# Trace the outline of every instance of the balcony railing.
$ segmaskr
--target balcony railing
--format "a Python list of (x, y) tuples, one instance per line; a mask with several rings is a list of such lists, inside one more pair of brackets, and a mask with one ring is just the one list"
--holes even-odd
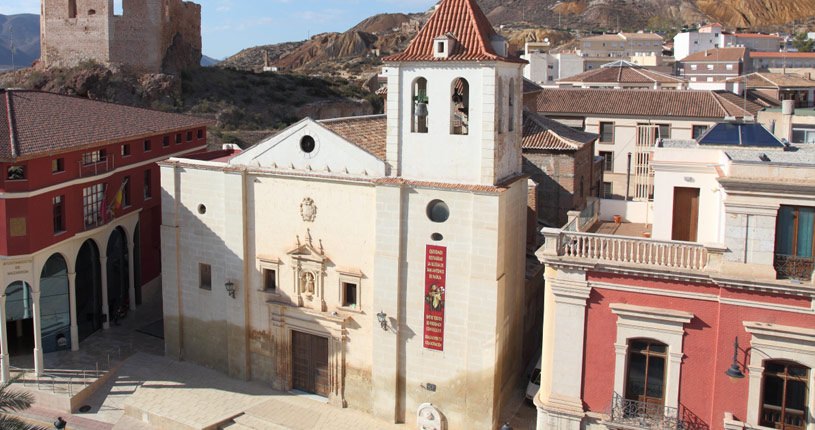
[(815, 267), (815, 257), (804, 257), (779, 254), (775, 254), (774, 263), (775, 268), (778, 279), (791, 279), (803, 281), (811, 281)]
[(644, 429), (675, 430), (697, 429), (697, 427), (691, 423), (682, 419), (678, 408), (664, 406), (660, 404), (631, 400), (625, 398), (617, 393), (614, 393), (612, 402), (610, 422), (617, 425)]
[(94, 162), (86, 163), (82, 161), (79, 162), (79, 177), (90, 177), (109, 172), (115, 169), (115, 165), (114, 158), (109, 155)]
[(664, 241), (641, 238), (557, 230), (553, 229), (544, 229), (546, 240), (544, 255), (568, 257), (606, 262), (646, 265), (655, 265), (669, 268), (693, 270), (703, 270), (708, 264), (709, 257), (707, 248), (700, 244), (688, 242), (672, 241)]

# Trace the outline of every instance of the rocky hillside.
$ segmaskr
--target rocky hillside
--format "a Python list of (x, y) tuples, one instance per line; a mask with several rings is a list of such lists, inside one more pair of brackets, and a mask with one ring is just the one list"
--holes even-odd
[(380, 14), (366, 19), (344, 33), (326, 33), (318, 34), (305, 41), (262, 46), (246, 49), (218, 64), (218, 67), (242, 70), (261, 71), (267, 57), (270, 64), (283, 70), (296, 71), (321, 76), (335, 76), (349, 78), (358, 78), (374, 72), (380, 63), (379, 57), (404, 49), (426, 19), (428, 15)]
[(39, 24), (39, 16), (31, 14), (20, 14), (18, 15), (0, 15), (0, 69), (10, 68), (12, 64), (11, 46), (12, 44), (12, 33), (15, 50), (14, 59), (15, 67), (27, 67), (40, 57)]
[(162, 74), (140, 74), (124, 69), (113, 69), (90, 62), (75, 68), (39, 70), (31, 68), (0, 74), (0, 87), (9, 87), (42, 90), (137, 106), (191, 114), (212, 119), (216, 125), (211, 128), (211, 143), (218, 144), (222, 142), (249, 144), (277, 129), (284, 127), (307, 116), (317, 119), (375, 113), (378, 108), (376, 99), (366, 100), (367, 93), (343, 80), (332, 80), (289, 74), (262, 74), (209, 67), (177, 76)]
[(622, 29), (642, 29), (654, 18), (687, 24), (705, 21), (718, 21), (728, 27), (761, 28), (782, 24), (815, 16), (815, 1), (809, 0), (569, 0), (565, 1), (551, 0), (479, 0), (480, 5), (494, 24), (503, 24), (513, 22), (525, 22), (540, 26), (557, 27), (560, 20), (560, 26), (588, 30), (601, 28), (610, 29), (617, 28), (617, 22)]

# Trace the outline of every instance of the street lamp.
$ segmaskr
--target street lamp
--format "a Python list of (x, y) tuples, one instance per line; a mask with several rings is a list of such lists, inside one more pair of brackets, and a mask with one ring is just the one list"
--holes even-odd
[(228, 295), (234, 299), (236, 298), (236, 288), (235, 284), (231, 281), (228, 281), (224, 284), (227, 291)]
[(376, 315), (381, 327), (384, 330), (388, 330), (387, 315), (383, 310), (376, 314)]
[(741, 371), (737, 361), (739, 348), (738, 341), (738, 337), (736, 336), (734, 344), (734, 348), (733, 361), (729, 369), (725, 372), (728, 377), (739, 379), (744, 378), (745, 375)]

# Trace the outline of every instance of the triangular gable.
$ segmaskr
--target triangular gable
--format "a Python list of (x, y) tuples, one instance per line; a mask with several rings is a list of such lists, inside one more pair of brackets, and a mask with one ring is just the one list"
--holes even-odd
[(385, 177), (385, 161), (378, 159), (375, 155), (335, 133), (322, 124), (309, 118), (305, 118), (271, 137), (255, 145), (229, 161), (230, 165), (242, 165), (287, 171), (309, 172), (371, 177)]

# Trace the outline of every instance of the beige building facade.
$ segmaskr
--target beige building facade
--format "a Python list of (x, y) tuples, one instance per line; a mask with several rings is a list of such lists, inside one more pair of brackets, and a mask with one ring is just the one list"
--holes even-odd
[[(431, 428), (497, 428), (523, 373), (522, 357), (526, 220), (528, 184), (521, 171), (522, 62), (507, 56), (506, 46), (471, 1), (445, 0), (405, 53), (388, 58), (388, 115), (316, 122), (307, 118), (240, 154), (216, 159), (172, 159), (162, 165), (163, 211), (162, 256), (166, 354), (213, 367), (235, 377), (265, 382), (277, 389), (319, 395), (335, 406), (359, 409), (383, 419)], [(446, 17), (463, 12), (470, 20), (454, 22)], [(454, 30), (461, 40), (449, 36)]]

